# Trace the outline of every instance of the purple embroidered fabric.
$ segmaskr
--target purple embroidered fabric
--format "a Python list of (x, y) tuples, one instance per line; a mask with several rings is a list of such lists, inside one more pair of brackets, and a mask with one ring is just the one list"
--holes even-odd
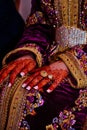
[[(54, 117), (59, 117), (60, 112), (61, 112), (65, 111), (63, 110), (72, 111), (75, 116), (75, 121), (77, 121), (73, 123), (73, 127), (69, 126), (71, 127), (64, 126), (62, 126), (66, 128), (63, 130), (82, 130), (83, 125), (85, 120), (85, 118), (87, 115), (87, 106), (82, 108), (80, 109), (82, 110), (78, 110), (76, 106), (75, 102), (79, 96), (79, 93), (80, 89), (76, 89), (72, 88), (70, 84), (69, 85), (68, 80), (66, 80), (62, 82), (52, 93), (48, 94), (47, 92), (41, 93), (42, 97), (44, 101), (43, 105), (42, 105), (39, 107), (35, 108), (35, 110), (37, 114), (33, 116), (31, 115), (27, 115), (25, 119), (26, 123), (27, 121), (29, 125), (28, 128), (30, 130), (45, 130), (47, 125), (52, 124), (52, 119), (53, 121)], [(26, 44), (35, 44), (40, 47), (40, 51), (43, 55), (45, 61), (45, 65), (47, 64), (47, 60), (49, 57), (50, 53), (50, 49), (53, 43), (54, 33), (53, 31), (54, 29), (51, 24), (41, 24), (37, 23), (37, 24), (32, 25), (26, 28), (21, 40), (20, 41), (17, 46), (18, 47), (24, 46)], [(43, 13), (43, 9), (40, 6), (40, 0), (32, 0), (32, 6), (33, 4), (31, 11), (31, 15), (37, 11), (42, 11)], [(87, 45), (85, 45), (85, 46), (83, 49), (85, 55), (87, 55)], [(57, 123), (59, 124), (57, 128), (53, 129), (56, 130), (62, 130), (60, 124), (62, 123)], [(72, 110), (73, 107), (73, 110), (75, 106), (76, 111)], [(46, 14), (46, 12), (45, 11), (46, 18), (48, 18)], [(86, 97), (87, 99), (87, 94)], [(49, 130), (51, 130), (50, 128)], [(86, 64), (87, 66), (87, 63)]]

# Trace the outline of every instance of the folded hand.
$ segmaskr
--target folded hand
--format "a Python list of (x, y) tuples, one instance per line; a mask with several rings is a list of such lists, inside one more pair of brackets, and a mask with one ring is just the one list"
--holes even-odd
[(28, 72), (32, 71), (36, 66), (36, 63), (34, 59), (30, 56), (26, 56), (19, 58), (15, 60), (10, 63), (0, 71), (0, 83), (2, 83), (5, 78), (9, 75), (9, 86), (8, 84), (9, 88), (14, 82), (14, 81), (18, 74), (21, 74), (19, 75), (23, 76)]
[(57, 61), (57, 62), (51, 64), (47, 66), (41, 67), (43, 68), (36, 69), (32, 75), (28, 77), (26, 81), (23, 83), (22, 87), (27, 89), (28, 90), (29, 90), (34, 87), (36, 89), (43, 90), (44, 88), (44, 87), (48, 86), (47, 91), (49, 93), (53, 91), (59, 84), (68, 74), (68, 70), (65, 64), (61, 61)]

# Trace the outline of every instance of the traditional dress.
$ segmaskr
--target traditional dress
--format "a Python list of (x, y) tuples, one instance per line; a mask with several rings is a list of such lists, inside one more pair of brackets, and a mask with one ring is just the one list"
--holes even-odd
[(17, 77), (14, 84), (10, 89), (8, 86), (8, 79), (9, 75), (1, 85), (2, 91), (0, 102), (0, 130), (86, 130), (87, 128), (87, 47), (86, 40), (87, 36), (86, 32), (87, 28), (87, 1), (85, 0), (32, 0), (32, 6), (31, 13), (28, 18), (26, 22), (26, 27), (22, 38), (18, 44), (17, 49), (7, 54), (3, 61), (3, 65), (9, 62), (13, 56), (17, 57), (18, 56), (26, 53), (31, 52), (36, 56), (36, 60), (39, 67), (48, 63), (54, 62), (60, 59), (66, 64), (70, 72), (66, 79), (63, 80), (56, 88), (53, 92), (49, 94), (44, 90), (44, 92), (40, 92), (35, 89), (28, 91), (21, 87), (22, 84), (26, 79), (29, 75), (22, 78), (21, 77)]

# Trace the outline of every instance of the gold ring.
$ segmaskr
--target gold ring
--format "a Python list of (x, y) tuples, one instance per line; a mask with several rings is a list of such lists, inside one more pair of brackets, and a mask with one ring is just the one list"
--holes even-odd
[(41, 76), (43, 77), (47, 77), (48, 75), (48, 73), (44, 70), (43, 69), (40, 73)]

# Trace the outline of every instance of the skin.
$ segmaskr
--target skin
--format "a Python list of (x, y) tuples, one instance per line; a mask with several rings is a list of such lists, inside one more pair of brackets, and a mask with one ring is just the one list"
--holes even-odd
[[(28, 90), (29, 90), (34, 87), (34, 88), (40, 90), (38, 91), (43, 91), (45, 85), (50, 84), (47, 86), (49, 86), (47, 90), (48, 93), (52, 92), (60, 83), (68, 74), (68, 70), (65, 64), (61, 61), (56, 61), (58, 62), (55, 62), (47, 66), (45, 66), (39, 69), (36, 69), (34, 73), (30, 76), (28, 78), (23, 84), (22, 87), (27, 89)], [(44, 78), (41, 74), (42, 71), (45, 71), (47, 74), (46, 78), (45, 76)], [(52, 77), (52, 79), (50, 78), (49, 77), (50, 74)]]
[[(38, 91), (42, 91), (44, 88), (44, 86), (48, 84), (49, 88), (48, 86), (47, 92), (49, 93), (53, 91), (60, 83), (68, 74), (68, 70), (66, 66), (62, 61), (58, 61), (51, 64), (47, 66), (42, 67), (37, 69), (35, 69), (36, 67), (36, 61), (30, 56), (26, 56), (19, 58), (14, 61), (10, 63), (4, 68), (0, 71), (0, 83), (4, 81), (3, 80), (9, 75), (9, 82), (8, 86), (11, 87), (15, 80), (18, 75), (21, 75), (22, 77), (26, 75), (27, 73), (32, 72), (32, 73), (22, 85), (22, 87), (28, 90), (29, 90), (34, 87), (34, 88), (40, 90)], [(47, 74), (48, 75), (44, 77), (44, 76), (40, 74), (42, 73), (40, 72), (45, 71)], [(49, 77), (50, 74), (50, 79)]]
[(4, 68), (0, 71), (0, 83), (4, 81), (3, 80), (9, 75), (9, 87), (14, 83), (15, 79), (17, 76), (18, 75), (22, 72), (24, 72), (24, 75), (23, 76), (28, 72), (32, 71), (36, 66), (36, 63), (34, 59), (30, 56), (25, 56), (20, 58), (19, 58), (16, 60), (10, 63)]

